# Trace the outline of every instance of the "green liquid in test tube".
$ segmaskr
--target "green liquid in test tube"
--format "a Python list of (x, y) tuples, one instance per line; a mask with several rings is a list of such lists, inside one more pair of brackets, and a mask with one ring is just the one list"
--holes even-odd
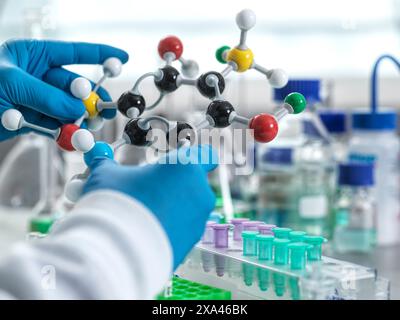
[(273, 243), (274, 247), (274, 263), (277, 265), (284, 265), (288, 264), (288, 257), (289, 259), (288, 250), (288, 245), (290, 244), (290, 240), (286, 239), (274, 239)]

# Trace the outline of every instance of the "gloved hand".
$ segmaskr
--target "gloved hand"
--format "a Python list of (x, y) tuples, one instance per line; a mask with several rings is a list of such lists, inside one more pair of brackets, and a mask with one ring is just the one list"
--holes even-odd
[[(101, 44), (73, 43), (54, 41), (22, 40), (10, 40), (1, 45), (0, 50), (0, 114), (10, 108), (19, 109), (28, 121), (47, 128), (54, 129), (64, 123), (71, 122), (82, 116), (85, 111), (82, 101), (73, 97), (69, 91), (70, 84), (78, 75), (62, 68), (63, 65), (80, 64), (99, 64), (111, 57), (118, 57), (124, 64), (128, 59), (128, 54), (120, 49)], [(7, 131), (0, 123), (0, 141), (31, 130), (26, 128), (13, 132)], [(110, 95), (101, 87), (98, 92), (100, 97), (105, 101), (110, 101)], [(115, 116), (115, 111), (105, 110), (101, 115), (107, 118)]]
[(200, 239), (205, 228), (205, 224), (215, 206), (215, 197), (207, 181), (207, 173), (215, 168), (218, 162), (216, 152), (208, 144), (189, 148), (183, 148), (172, 152), (164, 158), (166, 164), (152, 164), (144, 166), (122, 166), (109, 159), (94, 159), (90, 166), (91, 174), (83, 190), (83, 194), (102, 189), (118, 191), (136, 199), (149, 209), (156, 217), (164, 229), (170, 241), (174, 257), (174, 269), (178, 267), (190, 250)]

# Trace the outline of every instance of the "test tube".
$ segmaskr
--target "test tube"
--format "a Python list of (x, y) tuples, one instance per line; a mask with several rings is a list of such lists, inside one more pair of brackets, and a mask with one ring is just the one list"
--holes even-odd
[(258, 279), (259, 287), (261, 291), (267, 291), (269, 287), (270, 283), (270, 272), (268, 269), (260, 268), (259, 267), (257, 274), (258, 272)]
[(304, 242), (304, 239), (307, 234), (306, 232), (302, 231), (291, 231), (289, 234), (289, 240), (291, 240), (293, 242)]
[(254, 276), (255, 266), (252, 265), (247, 263), (243, 263), (242, 266), (243, 270), (243, 274), (244, 282), (246, 286), (252, 286), (254, 278)]
[(272, 235), (260, 234), (256, 236), (257, 245), (258, 249), (258, 259), (261, 260), (272, 260), (273, 252), (273, 244), (274, 238)]
[(290, 244), (290, 240), (286, 239), (277, 239), (275, 238), (273, 242), (274, 248), (274, 263), (277, 265), (284, 265), (288, 264), (288, 245)]
[(304, 241), (311, 246), (307, 249), (307, 259), (311, 261), (316, 261), (321, 260), (322, 256), (322, 244), (327, 241), (324, 237), (320, 236), (305, 236)]
[(242, 232), (243, 246), (243, 255), (246, 256), (256, 256), (257, 254), (257, 249), (256, 236), (258, 235), (258, 231), (244, 231)]
[(214, 243), (214, 229), (211, 227), (217, 223), (213, 221), (207, 221), (205, 231), (202, 238), (202, 243), (205, 244), (210, 244)]
[(281, 297), (285, 295), (286, 289), (286, 276), (283, 274), (276, 272), (273, 275), (273, 281), (275, 289), (275, 293), (277, 297)]
[(248, 218), (236, 218), (231, 220), (231, 224), (234, 226), (233, 233), (233, 240), (236, 241), (241, 241), (242, 239), (241, 235), (243, 230), (243, 222), (245, 222), (249, 220)]
[(289, 228), (273, 228), (272, 230), (276, 238), (281, 239), (289, 239), (289, 233), (293, 230)]
[(299, 283), (299, 279), (294, 277), (290, 277), (289, 280), (289, 284), (291, 291), (291, 296), (293, 300), (300, 300), (300, 292)]
[(258, 226), (258, 230), (260, 234), (268, 235), (272, 235), (273, 236), (274, 234), (272, 230), (272, 229), (276, 228), (276, 225), (268, 224), (261, 224)]
[(263, 224), (263, 222), (257, 221), (246, 221), (242, 223), (243, 229), (243, 231), (253, 231), (258, 232), (258, 229), (259, 225)]
[(228, 246), (228, 237), (230, 225), (228, 224), (215, 224), (211, 226), (213, 228), (214, 232), (214, 244), (216, 248), (227, 248)]
[(214, 259), (216, 272), (219, 277), (223, 277), (225, 273), (226, 257), (222, 255), (214, 255)]
[(201, 254), (202, 265), (204, 272), (208, 272), (211, 271), (212, 265), (212, 254), (206, 251), (203, 251), (202, 249)]
[(296, 242), (289, 244), (290, 256), (290, 266), (292, 270), (304, 270), (306, 266), (306, 256), (307, 250), (310, 246), (309, 244), (301, 242)]

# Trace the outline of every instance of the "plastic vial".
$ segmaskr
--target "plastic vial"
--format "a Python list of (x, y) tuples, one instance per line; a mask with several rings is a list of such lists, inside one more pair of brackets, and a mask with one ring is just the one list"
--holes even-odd
[(215, 224), (211, 226), (214, 230), (214, 244), (216, 248), (227, 248), (229, 243), (228, 240), (229, 231), (230, 225), (228, 224)]
[(288, 252), (288, 245), (290, 244), (290, 240), (286, 239), (274, 239), (273, 243), (274, 247), (274, 263), (277, 265), (284, 265), (288, 264), (288, 257), (289, 259)]
[(262, 220), (274, 224), (282, 226), (290, 225), (296, 203), (295, 202), (296, 183), (297, 179), (296, 174), (295, 167), (293, 163), (293, 148), (285, 146), (276, 146), (270, 147), (268, 146), (264, 148), (258, 148), (257, 169), (259, 176), (259, 189), (257, 209), (257, 216)]
[(290, 257), (290, 266), (292, 270), (304, 270), (306, 266), (306, 257), (307, 249), (308, 249), (310, 245), (306, 243), (300, 242), (295, 242), (290, 244), (289, 243)]
[(206, 228), (202, 238), (202, 243), (205, 244), (210, 244), (214, 243), (214, 229), (211, 227), (217, 223), (213, 221), (208, 221), (206, 224)]
[(310, 245), (307, 249), (307, 259), (311, 261), (318, 261), (322, 259), (322, 244), (327, 241), (326, 239), (321, 236), (306, 236), (304, 240), (305, 242), (306, 243)]
[(375, 113), (367, 113), (357, 112), (352, 115), (352, 126), (353, 130), (349, 145), (349, 160), (374, 164), (375, 170), (374, 174), (375, 179), (377, 206), (377, 243), (383, 245), (388, 245), (398, 243), (400, 236), (399, 220), (400, 210), (400, 191), (399, 168), (400, 146), (399, 140), (396, 133), (397, 119), (397, 113), (390, 111)]
[(348, 163), (339, 165), (339, 180), (338, 178), (339, 187), (338, 194), (335, 205), (335, 217), (336, 223), (334, 233), (334, 247), (337, 252), (343, 252), (356, 251), (367, 252), (371, 250), (375, 244), (376, 228), (376, 206), (373, 189), (374, 185), (373, 170), (373, 164), (359, 163)]
[(289, 239), (289, 235), (292, 230), (293, 229), (287, 228), (273, 228), (272, 230), (276, 238), (281, 239)]
[(244, 231), (242, 232), (243, 246), (243, 255), (246, 256), (256, 256), (257, 254), (257, 246), (256, 237), (259, 233), (255, 231)]
[(258, 259), (261, 260), (272, 260), (273, 254), (273, 245), (274, 237), (271, 235), (258, 234), (256, 237), (258, 252)]
[(234, 219), (233, 219), (229, 222), (234, 226), (233, 233), (233, 240), (236, 241), (240, 241), (242, 240), (243, 222), (249, 221), (249, 219), (247, 218), (236, 218)]
[(265, 235), (271, 235), (273, 236), (274, 234), (272, 230), (272, 229), (276, 228), (276, 225), (268, 224), (262, 224), (258, 226), (258, 230), (260, 234)]
[(304, 128), (304, 133), (306, 138), (303, 144), (296, 152), (297, 172), (300, 180), (297, 195), (297, 214), (294, 225), (310, 234), (322, 235), (328, 233), (329, 220), (329, 216), (331, 209), (334, 190), (333, 188), (335, 180), (335, 165), (332, 146), (325, 139), (321, 137), (314, 124), (308, 119), (303, 122)]
[(259, 268), (257, 273), (258, 277), (258, 281), (260, 290), (262, 291), (266, 291), (269, 289), (270, 283), (270, 279), (271, 275), (270, 274), (270, 270), (261, 268)]

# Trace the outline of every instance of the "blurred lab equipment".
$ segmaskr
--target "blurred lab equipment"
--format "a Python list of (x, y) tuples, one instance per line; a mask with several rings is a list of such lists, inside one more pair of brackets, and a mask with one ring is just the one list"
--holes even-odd
[(279, 147), (275, 147), (259, 148), (257, 156), (257, 173), (259, 180), (257, 214), (257, 219), (276, 225), (287, 226), (292, 226), (296, 208), (296, 191), (298, 187), (297, 181), (296, 170), (293, 157), (294, 152), (292, 148), (286, 147)]
[(376, 243), (376, 205), (373, 191), (374, 183), (373, 171), (374, 167), (372, 163), (363, 163), (353, 162), (339, 165), (338, 192), (335, 202), (334, 209), (335, 222), (333, 247), (336, 251), (341, 253), (346, 252), (370, 252)]
[(305, 139), (304, 143), (296, 150), (296, 161), (297, 173), (299, 181), (299, 187), (297, 190), (297, 215), (295, 224), (296, 228), (301, 228), (309, 233), (328, 236), (329, 228), (329, 218), (332, 202), (335, 174), (335, 168), (334, 157), (332, 147), (318, 132), (312, 121), (308, 120), (303, 121)]
[(349, 144), (349, 161), (360, 161), (374, 164), (375, 168), (376, 195), (377, 203), (377, 241), (379, 245), (388, 245), (398, 243), (400, 239), (400, 170), (400, 142), (396, 132), (397, 128), (397, 114), (394, 110), (381, 108), (378, 110), (377, 86), (378, 78), (378, 68), (381, 62), (385, 60), (392, 61), (400, 70), (400, 62), (390, 55), (385, 55), (378, 58), (373, 67), (371, 79), (371, 112), (359, 111), (352, 112), (352, 134)]

